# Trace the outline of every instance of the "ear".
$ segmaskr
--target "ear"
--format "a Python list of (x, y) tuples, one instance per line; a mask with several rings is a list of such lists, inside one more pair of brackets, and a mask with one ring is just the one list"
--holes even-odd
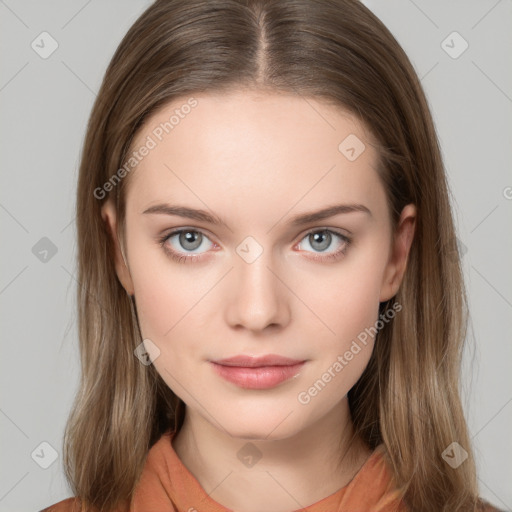
[(117, 236), (117, 213), (112, 200), (108, 199), (101, 208), (101, 214), (102, 218), (106, 224), (109, 233), (114, 243), (115, 253), (115, 266), (117, 275), (123, 287), (130, 296), (134, 295), (134, 288), (129, 269), (122, 252), (120, 243)]
[(384, 272), (381, 290), (380, 302), (384, 302), (390, 299), (397, 293), (403, 278), (406, 268), (409, 253), (414, 236), (416, 221), (416, 208), (414, 204), (408, 204), (403, 209), (399, 220), (389, 260)]

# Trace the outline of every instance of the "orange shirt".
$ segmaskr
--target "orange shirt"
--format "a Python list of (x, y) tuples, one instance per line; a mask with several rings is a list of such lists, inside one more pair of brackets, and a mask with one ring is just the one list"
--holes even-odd
[[(233, 512), (212, 499), (201, 486), (197, 480), (182, 463), (172, 446), (171, 442), (174, 432), (167, 431), (150, 449), (143, 471), (130, 507), (130, 512)], [(378, 446), (350, 482), (344, 487), (334, 493), (311, 505), (296, 511), (309, 512), (406, 512), (405, 506), (400, 499), (401, 493), (396, 487), (389, 468), (384, 458), (384, 444)], [(68, 498), (40, 512), (81, 512), (77, 498)], [(123, 509), (118, 512), (129, 512)]]

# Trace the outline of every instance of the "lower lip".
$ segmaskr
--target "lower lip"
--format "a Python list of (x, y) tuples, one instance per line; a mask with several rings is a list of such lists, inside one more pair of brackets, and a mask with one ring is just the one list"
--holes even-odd
[(251, 368), (247, 367), (227, 366), (211, 363), (215, 371), (222, 377), (232, 383), (240, 387), (248, 389), (268, 389), (274, 387), (298, 374), (306, 361), (297, 364), (288, 366), (271, 366)]

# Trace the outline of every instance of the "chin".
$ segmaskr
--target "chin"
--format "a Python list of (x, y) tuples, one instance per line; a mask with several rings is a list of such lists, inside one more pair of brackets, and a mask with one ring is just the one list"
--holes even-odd
[(269, 416), (265, 419), (260, 417), (246, 417), (241, 424), (241, 417), (236, 417), (229, 421), (223, 421), (222, 424), (232, 437), (247, 441), (276, 441), (285, 439), (291, 437), (300, 431), (299, 425), (291, 423), (289, 420), (293, 414), (291, 414), (289, 419), (285, 419), (287, 415), (279, 414)]

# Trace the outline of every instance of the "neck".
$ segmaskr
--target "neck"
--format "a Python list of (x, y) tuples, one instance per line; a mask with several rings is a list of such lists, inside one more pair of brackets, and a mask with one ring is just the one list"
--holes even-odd
[(242, 512), (254, 512), (264, 510), (271, 512), (281, 512), (299, 509), (311, 505), (337, 491), (348, 484), (371, 454), (370, 450), (355, 432), (346, 396), (342, 401), (326, 415), (302, 430), (286, 438), (254, 435), (250, 439), (230, 436), (226, 431), (218, 428), (193, 411), (187, 409), (183, 426), (173, 439), (173, 446), (179, 458), (213, 499), (225, 507)]

